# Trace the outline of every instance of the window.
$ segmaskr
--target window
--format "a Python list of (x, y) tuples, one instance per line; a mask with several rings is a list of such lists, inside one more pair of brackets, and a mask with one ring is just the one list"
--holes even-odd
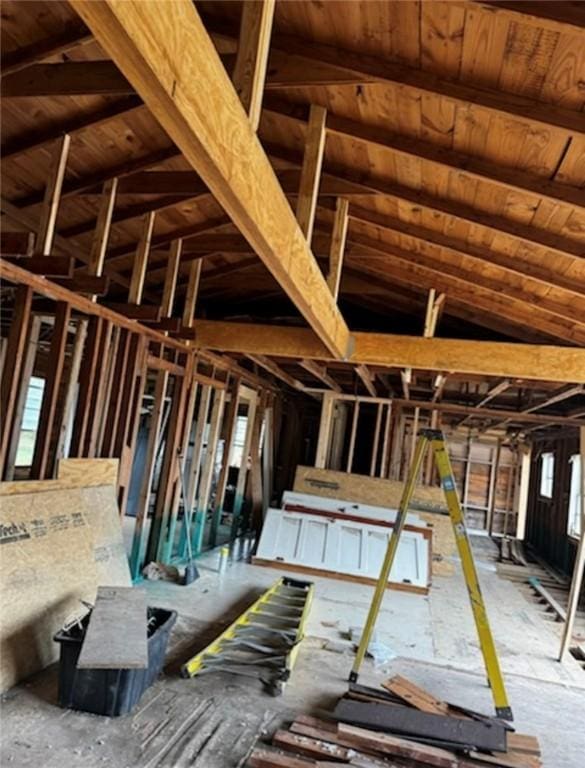
[(576, 537), (580, 537), (582, 533), (581, 522), (582, 524), (581, 511), (581, 505), (583, 489), (582, 488), (582, 469), (580, 456), (576, 454), (571, 456), (570, 460), (571, 468), (571, 475), (568, 516), (568, 535)]
[(31, 465), (33, 457), (42, 400), (45, 382), (42, 378), (32, 376), (28, 388), (16, 456), (15, 465), (27, 467)]
[(553, 493), (554, 473), (554, 455), (551, 451), (541, 454), (541, 465), (540, 488), (540, 496), (546, 498), (552, 498)]
[(247, 416), (238, 416), (236, 424), (230, 459), (230, 466), (235, 467), (240, 467), (241, 464), (248, 420)]

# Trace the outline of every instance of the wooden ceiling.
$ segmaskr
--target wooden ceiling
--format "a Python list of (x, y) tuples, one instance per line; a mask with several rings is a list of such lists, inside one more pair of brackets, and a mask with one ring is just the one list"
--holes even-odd
[[(277, 2), (259, 137), (292, 200), (298, 188), (309, 106), (313, 103), (327, 107), (327, 135), (313, 250), (318, 259), (328, 252), (336, 196), (348, 197), (350, 219), (339, 305), (362, 329), (421, 333), (428, 289), (447, 294), (437, 336), (499, 338), (582, 346), (585, 340), (585, 4), (577, 2), (482, 2), (394, 1), (312, 2)], [(296, 316), (282, 290), (195, 174), (149, 175), (153, 171), (190, 171), (188, 164), (124, 78), (114, 69), (101, 49), (67, 3), (4, 1), (2, 11), (2, 154), (3, 210), (16, 223), (38, 221), (55, 140), (67, 131), (72, 139), (57, 226), (58, 246), (82, 257), (91, 247), (104, 181), (120, 178), (106, 265), (112, 280), (108, 298), (114, 300), (129, 278), (145, 211), (156, 211), (145, 302), (161, 296), (169, 242), (185, 236), (181, 275), (184, 284), (191, 259), (203, 259), (200, 312), (213, 318)], [(196, 4), (227, 66), (232, 66), (237, 44), (241, 3), (203, 2)], [(89, 66), (66, 71), (42, 67), (66, 62)]]

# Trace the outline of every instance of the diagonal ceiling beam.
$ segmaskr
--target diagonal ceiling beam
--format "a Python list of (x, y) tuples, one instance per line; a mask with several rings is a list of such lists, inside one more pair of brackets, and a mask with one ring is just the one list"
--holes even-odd
[(280, 186), (215, 49), (191, 0), (180, 0), (156, 5), (135, 0), (104, 0), (89, 3), (82, 0), (71, 0), (72, 5), (168, 134), (260, 257), (309, 324), (335, 356), (345, 357), (349, 344), (349, 332)]

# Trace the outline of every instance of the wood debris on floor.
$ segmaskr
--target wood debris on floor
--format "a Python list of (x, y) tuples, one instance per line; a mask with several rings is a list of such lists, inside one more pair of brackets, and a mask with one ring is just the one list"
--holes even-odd
[(399, 767), (472, 768), (538, 768), (542, 765), (537, 737), (514, 732), (512, 726), (497, 718), (486, 716), (441, 700), (403, 677), (396, 676), (382, 683), (382, 690), (352, 683), (333, 711), (321, 717), (299, 714), (287, 730), (278, 730), (273, 736), (270, 745), (256, 744), (247, 763), (248, 768), (327, 768), (331, 766), (351, 765), (363, 768)]
[[(529, 601), (536, 603), (542, 608), (541, 615), (543, 619), (557, 624), (560, 628), (566, 620), (570, 585), (569, 581), (543, 561), (533, 551), (525, 551), (522, 541), (511, 539), (502, 543), (501, 552), (503, 560), (497, 563), (497, 574), (515, 584)], [(570, 648), (572, 654), (578, 661), (585, 661), (585, 611), (577, 609)]]

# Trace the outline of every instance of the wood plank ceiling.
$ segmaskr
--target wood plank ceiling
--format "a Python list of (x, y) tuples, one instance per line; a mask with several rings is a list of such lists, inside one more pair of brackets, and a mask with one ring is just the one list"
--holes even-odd
[[(438, 0), (323, 2), (277, 1), (259, 136), (293, 205), (298, 188), (310, 104), (327, 108), (325, 152), (312, 248), (325, 271), (337, 196), (349, 200), (349, 222), (340, 291), (340, 307), (353, 328), (421, 334), (429, 289), (446, 295), (437, 335), (585, 346), (585, 4), (569, 2), (442, 2)], [(67, 3), (4, 1), (2, 11), (2, 153), (3, 211), (10, 223), (38, 218), (56, 140), (66, 131), (72, 136), (57, 224), (60, 246), (89, 254), (105, 181), (119, 179), (105, 268), (111, 279), (108, 300), (117, 300), (128, 284), (145, 212), (156, 212), (143, 301), (160, 299), (171, 241), (184, 237), (178, 293), (184, 292), (191, 261), (202, 258), (200, 314), (212, 318), (263, 318), (301, 322), (277, 283), (170, 140)], [(229, 71), (236, 59), (241, 3), (209, 1), (195, 3)]]

